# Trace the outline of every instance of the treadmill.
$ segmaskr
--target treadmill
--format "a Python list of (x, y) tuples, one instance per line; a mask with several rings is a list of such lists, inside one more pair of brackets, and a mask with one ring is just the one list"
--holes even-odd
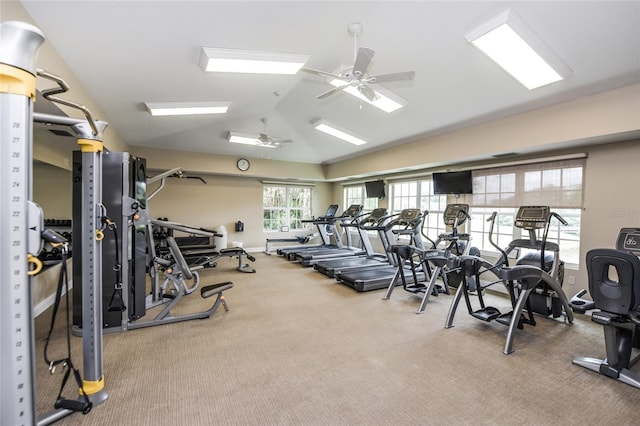
[(331, 246), (331, 234), (336, 232), (332, 224), (332, 219), (335, 223), (335, 216), (338, 211), (338, 204), (331, 204), (328, 208), (324, 216), (311, 219), (302, 219), (303, 223), (313, 223), (317, 228), (322, 241), (322, 243), (313, 245), (282, 247), (277, 249), (277, 254), (283, 256), (288, 259), (291, 254), (295, 260), (295, 253), (310, 250), (317, 249), (323, 247)]
[[(394, 278), (398, 268), (391, 264), (385, 267), (359, 269), (351, 271), (337, 272), (336, 277), (339, 282), (357, 291), (362, 292), (386, 288)], [(421, 230), (424, 217), (422, 213), (419, 209), (403, 209), (394, 220), (389, 221), (387, 225), (393, 234), (399, 238), (404, 235), (408, 235), (410, 239), (409, 244), (422, 249), (424, 248), (421, 236)], [(416, 271), (416, 278), (419, 282), (427, 280), (427, 275), (422, 271)], [(410, 282), (414, 279), (409, 267), (404, 265), (408, 272), (406, 279)]]
[[(365, 254), (361, 256), (318, 261), (313, 267), (319, 272), (331, 278), (335, 277), (336, 273), (350, 271), (363, 268), (376, 268), (391, 265), (396, 265), (395, 258), (389, 251), (391, 237), (386, 233), (391, 230), (386, 226), (389, 220), (386, 208), (376, 208), (364, 219), (357, 225), (358, 231), (363, 245), (365, 249)], [(367, 232), (372, 230), (378, 231), (386, 255), (376, 253), (373, 249)]]
[(334, 223), (339, 221), (345, 232), (345, 236), (347, 241), (347, 246), (343, 245), (337, 228), (335, 234), (337, 244), (334, 246), (323, 247), (316, 250), (308, 250), (303, 252), (297, 253), (295, 260), (300, 262), (304, 266), (312, 266), (319, 261), (329, 259), (357, 256), (364, 254), (364, 250), (353, 245), (351, 235), (347, 228), (357, 226), (364, 206), (359, 204), (353, 204), (339, 217), (334, 219)]

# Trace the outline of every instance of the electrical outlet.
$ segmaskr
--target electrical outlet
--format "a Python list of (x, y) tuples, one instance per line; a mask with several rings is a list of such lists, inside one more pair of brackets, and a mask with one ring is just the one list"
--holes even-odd
[(575, 285), (575, 276), (571, 275), (569, 275), (568, 274), (567, 279), (568, 284), (573, 285)]

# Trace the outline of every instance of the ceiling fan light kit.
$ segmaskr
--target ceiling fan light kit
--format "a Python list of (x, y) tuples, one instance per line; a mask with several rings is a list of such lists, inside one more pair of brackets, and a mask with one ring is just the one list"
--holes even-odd
[[(383, 87), (379, 86), (372, 90), (374, 97), (370, 99), (358, 90), (358, 87), (350, 85), (341, 90), (347, 93), (387, 113), (390, 113), (402, 108), (408, 104), (408, 100)], [(333, 86), (337, 88), (345, 84), (343, 81), (334, 78), (329, 80), (329, 83)]]
[(317, 96), (319, 100), (339, 92), (345, 92), (388, 113), (392, 112), (407, 105), (408, 101), (392, 92), (378, 85), (378, 83), (413, 80), (416, 72), (409, 71), (369, 76), (368, 69), (371, 64), (375, 51), (365, 47), (357, 48), (357, 37), (362, 33), (362, 25), (357, 22), (348, 26), (348, 31), (354, 38), (354, 62), (353, 66), (345, 68), (338, 72), (329, 72), (307, 68), (301, 68), (302, 71), (325, 77), (333, 87)]
[(530, 90), (562, 80), (568, 77), (573, 72), (562, 60), (527, 24), (524, 20), (512, 10), (508, 9), (472, 31), (465, 36), (468, 42), (481, 51), (508, 73)]
[(294, 142), (290, 139), (286, 139), (273, 137), (267, 134), (267, 118), (263, 118), (260, 120), (264, 126), (264, 132), (259, 134), (258, 136), (250, 134), (241, 133), (233, 131), (229, 131), (227, 135), (227, 140), (232, 143), (236, 143), (259, 146), (269, 148), (277, 148), (284, 144)]
[(224, 48), (202, 47), (200, 57), (200, 67), (206, 72), (248, 73), (267, 74), (296, 74), (300, 69), (309, 59), (308, 55), (289, 53), (233, 49)]

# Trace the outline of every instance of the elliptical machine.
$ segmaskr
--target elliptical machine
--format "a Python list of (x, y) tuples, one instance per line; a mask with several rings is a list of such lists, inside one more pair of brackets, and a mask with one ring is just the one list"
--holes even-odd
[[(443, 214), (443, 219), (446, 226), (452, 230), (448, 233), (442, 233), (435, 242), (426, 236), (433, 248), (424, 250), (414, 246), (404, 245), (392, 245), (392, 251), (397, 256), (397, 265), (409, 265), (414, 279), (410, 282), (406, 279), (404, 267), (399, 267), (382, 300), (389, 299), (400, 278), (404, 291), (423, 296), (416, 314), (423, 313), (430, 296), (433, 295), (437, 297), (440, 293), (450, 294), (449, 277), (453, 277), (454, 287), (458, 286), (461, 280), (456, 257), (469, 254), (471, 238), (470, 234), (459, 232), (458, 228), (464, 224), (470, 217), (468, 213), (469, 209), (469, 204), (448, 204)], [(428, 281), (418, 282), (416, 275), (416, 270), (427, 271), (426, 277)], [(438, 284), (438, 278), (442, 278), (442, 285)]]
[[(479, 256), (459, 256), (458, 261), (463, 274), (463, 279), (450, 308), (444, 328), (451, 328), (459, 302), (463, 296), (470, 316), (487, 322), (496, 321), (509, 327), (503, 352), (508, 355), (513, 352), (513, 341), (516, 328), (522, 329), (525, 324), (536, 326), (535, 314), (558, 319), (564, 312), (566, 322), (573, 323), (573, 314), (566, 296), (562, 288), (564, 265), (559, 256), (559, 248), (558, 244), (547, 241), (550, 222), (554, 218), (564, 225), (568, 224), (559, 214), (550, 211), (549, 206), (524, 206), (519, 208), (515, 220), (515, 226), (529, 232), (529, 239), (515, 239), (503, 250), (492, 240), (497, 211), (487, 220), (491, 222), (489, 236), (490, 243), (502, 254), (494, 265)], [(504, 314), (494, 307), (485, 305), (483, 294), (486, 288), (500, 282), (506, 287), (513, 310)], [(470, 296), (470, 283), (472, 278), (476, 283), (479, 308), (473, 308)], [(492, 272), (499, 279), (484, 285), (480, 279), (482, 273)], [(509, 266), (509, 254), (526, 250), (524, 254), (518, 257), (514, 266)], [(541, 240), (535, 232), (539, 230), (543, 230)]]

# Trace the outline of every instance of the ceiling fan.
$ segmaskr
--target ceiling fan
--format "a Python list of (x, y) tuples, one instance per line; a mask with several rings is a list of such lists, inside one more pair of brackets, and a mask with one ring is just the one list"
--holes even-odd
[(264, 131), (257, 136), (253, 135), (242, 134), (237, 132), (230, 131), (227, 137), (229, 142), (236, 143), (246, 144), (270, 148), (277, 148), (284, 144), (292, 143), (293, 139), (289, 139), (273, 137), (267, 134), (267, 127), (268, 119), (262, 117), (260, 121), (264, 124)]
[(349, 92), (355, 90), (369, 101), (372, 102), (378, 99), (380, 95), (372, 86), (378, 83), (412, 80), (415, 75), (415, 71), (409, 71), (369, 76), (368, 69), (375, 53), (373, 49), (363, 47), (357, 48), (357, 37), (362, 33), (362, 25), (358, 23), (354, 23), (348, 27), (348, 31), (354, 38), (354, 65), (338, 73), (329, 72), (307, 68), (300, 68), (305, 72), (322, 76), (331, 79), (331, 83), (334, 87), (318, 95), (316, 99), (322, 99), (339, 92), (344, 91)]

